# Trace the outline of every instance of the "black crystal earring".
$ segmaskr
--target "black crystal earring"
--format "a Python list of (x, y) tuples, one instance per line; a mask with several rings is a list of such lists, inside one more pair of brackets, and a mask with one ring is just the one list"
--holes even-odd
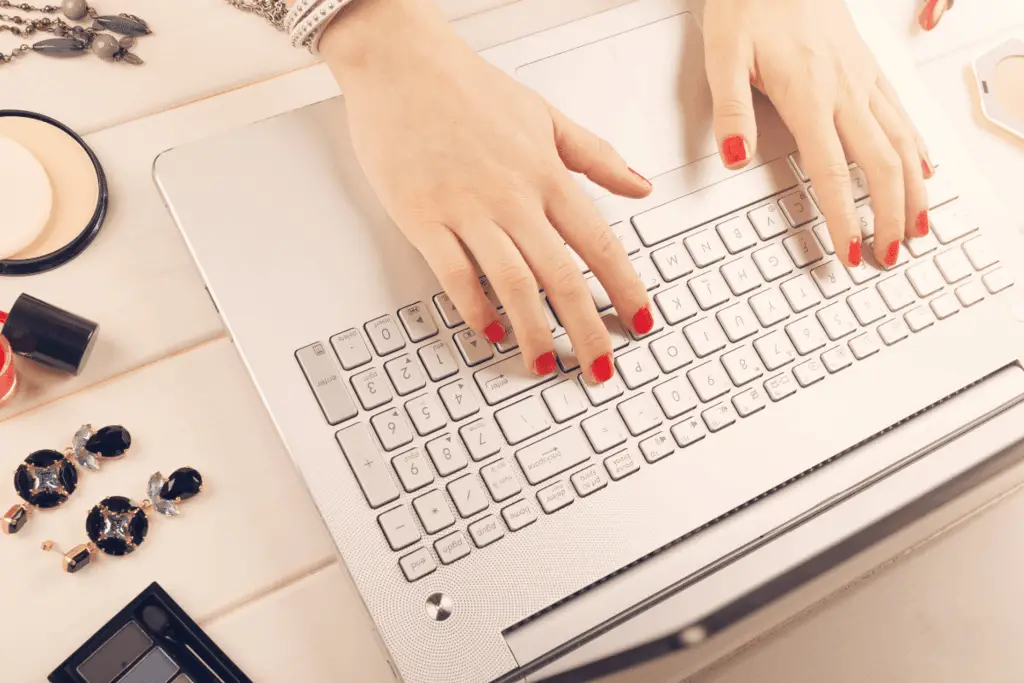
[(79, 475), (78, 468), (97, 471), (101, 461), (121, 458), (128, 453), (131, 446), (131, 434), (122, 426), (106, 426), (97, 431), (89, 425), (83, 425), (74, 435), (72, 445), (62, 453), (54, 450), (41, 450), (31, 453), (14, 473), (14, 489), (24, 502), (15, 505), (3, 516), (0, 528), (6, 535), (13, 535), (22, 530), (27, 523), (32, 509), (47, 510), (57, 508), (64, 504), (77, 488)]
[[(86, 567), (101, 553), (113, 556), (123, 556), (133, 553), (145, 540), (148, 534), (150, 521), (147, 510), (152, 509), (165, 516), (178, 516), (180, 503), (193, 497), (203, 490), (203, 481), (199, 471), (186, 467), (177, 470), (166, 479), (158, 472), (150, 478), (148, 486), (149, 497), (138, 504), (126, 497), (116, 496), (106, 498), (91, 509), (87, 517), (85, 528), (90, 541), (75, 547), (63, 554), (63, 568), (66, 573), (76, 573)], [(45, 541), (41, 547), (46, 551), (58, 549), (52, 541)]]

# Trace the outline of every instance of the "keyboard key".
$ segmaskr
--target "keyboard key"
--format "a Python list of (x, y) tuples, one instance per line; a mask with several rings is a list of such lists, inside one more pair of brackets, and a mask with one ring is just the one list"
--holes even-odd
[(449, 347), (442, 341), (437, 341), (419, 349), (418, 354), (427, 371), (429, 377), (434, 381), (439, 381), (458, 373), (458, 364)]
[[(847, 267), (847, 271), (855, 285), (863, 284), (872, 280), (880, 276), (881, 272), (874, 262), (872, 256), (865, 255), (860, 264), (855, 267)], [(865, 244), (865, 252), (871, 248)]]
[(825, 333), (815, 317), (806, 317), (786, 326), (786, 331), (799, 354), (806, 355), (824, 346), (827, 341)]
[(467, 382), (460, 380), (439, 388), (438, 393), (450, 417), (456, 422), (479, 412), (480, 405), (476, 394)]
[(516, 445), (551, 428), (551, 423), (548, 414), (539, 397), (531, 396), (496, 412), (495, 417), (506, 439), (512, 445)]
[(794, 171), (799, 179), (804, 182), (808, 182), (809, 178), (801, 163), (801, 156), (799, 152), (794, 153), (789, 155), (789, 159), (792, 164)]
[(454, 305), (447, 293), (441, 292), (433, 297), (434, 303), (444, 323), (448, 328), (452, 328), (456, 327), (464, 322), (463, 318)]
[(480, 277), (480, 285), (485, 295), (495, 308), (501, 309), (502, 305), (493, 286), (487, 277)]
[(682, 376), (676, 376), (666, 382), (655, 387), (653, 393), (667, 419), (673, 419), (695, 408), (698, 402), (692, 387)]
[(858, 167), (853, 167), (850, 172), (851, 184), (854, 202), (862, 200), (869, 196), (869, 188), (864, 171)]
[(740, 387), (762, 376), (764, 369), (758, 356), (750, 346), (744, 346), (721, 356), (722, 363), (735, 386)]
[(331, 337), (331, 343), (341, 362), (342, 367), (346, 370), (350, 370), (370, 362), (371, 355), (359, 331), (355, 328), (351, 328)]
[(760, 274), (756, 269), (750, 257), (744, 257), (723, 266), (721, 270), (723, 276), (733, 294), (737, 296), (744, 294), (758, 288), (762, 284)]
[(666, 322), (671, 325), (677, 324), (696, 315), (699, 311), (696, 301), (688, 289), (683, 287), (671, 287), (655, 295), (654, 299)]
[(405, 405), (407, 411), (419, 436), (425, 436), (441, 429), (447, 424), (447, 419), (444, 411), (431, 393), (409, 400)]
[(959, 306), (956, 297), (952, 293), (945, 294), (934, 299), (930, 302), (930, 306), (938, 319), (942, 320), (951, 316), (959, 311)]
[(841, 345), (829, 350), (822, 354), (822, 361), (826, 368), (831, 373), (836, 373), (848, 367), (852, 364), (853, 360), (851, 353), (846, 346)]
[(371, 369), (351, 377), (352, 384), (361, 404), (368, 410), (374, 409), (391, 401), (393, 397), (389, 384), (377, 369)]
[(615, 364), (619, 374), (629, 389), (635, 389), (656, 379), (659, 375), (658, 367), (654, 359), (646, 348), (642, 347), (622, 354), (615, 358)]
[(651, 256), (655, 265), (665, 282), (672, 282), (693, 272), (694, 266), (690, 257), (679, 243), (673, 243), (652, 253)]
[(760, 328), (752, 310), (748, 304), (744, 302), (722, 310), (716, 316), (728, 339), (732, 342), (736, 342), (746, 338), (758, 332)]
[(826, 369), (819, 360), (814, 359), (795, 366), (793, 372), (799, 384), (803, 387), (809, 386), (823, 379), (826, 375)]
[(915, 293), (907, 279), (901, 274), (882, 280), (876, 285), (879, 292), (889, 309), (894, 312), (899, 310), (908, 306), (916, 301)]
[(841, 301), (817, 312), (817, 316), (829, 338), (834, 341), (854, 332), (858, 329), (857, 322), (846, 303)]
[(801, 190), (796, 191), (781, 198), (779, 203), (787, 218), (791, 226), (795, 227), (799, 227), (815, 219), (820, 217), (817, 208), (805, 191)]
[(558, 326), (558, 322), (545, 295), (542, 293), (537, 296), (539, 296), (540, 304), (547, 322), (550, 331), (554, 332)]
[(521, 493), (521, 485), (510, 462), (505, 459), (500, 459), (480, 469), (480, 474), (493, 499), (497, 502), (501, 502)]
[(706, 403), (728, 392), (731, 388), (730, 381), (719, 361), (712, 361), (687, 372), (687, 376), (694, 389), (702, 402)]
[(461, 438), (474, 461), (479, 461), (496, 454), (500, 451), (503, 442), (494, 425), (488, 420), (480, 419), (463, 426), (459, 431)]
[(385, 450), (392, 451), (411, 442), (413, 438), (411, 430), (406, 420), (396, 408), (384, 413), (379, 414), (371, 418), (371, 423)]
[(753, 252), (752, 258), (766, 281), (771, 282), (791, 273), (793, 269), (793, 263), (781, 245), (777, 243)]
[(851, 282), (844, 266), (839, 261), (830, 261), (811, 270), (811, 275), (825, 299), (831, 299), (848, 290), (851, 286)]
[(644, 255), (634, 257), (631, 261), (639, 279), (644, 285), (648, 291), (658, 288), (662, 283), (649, 257)]
[(604, 488), (607, 484), (607, 480), (604, 474), (595, 464), (573, 474), (570, 478), (571, 483), (579, 496), (584, 497)]
[(434, 481), (433, 473), (421, 449), (414, 448), (392, 458), (392, 464), (406, 492), (412, 492), (424, 487)]
[(789, 339), (780, 329), (754, 341), (754, 346), (766, 369), (771, 371), (781, 367), (793, 361), (797, 354)]
[(336, 439), (371, 508), (379, 507), (397, 499), (400, 494), (364, 424), (356, 424), (336, 433)]
[(776, 204), (772, 203), (749, 212), (747, 216), (761, 240), (766, 240), (786, 232), (788, 226), (784, 220)]
[(436, 565), (429, 551), (425, 548), (420, 548), (405, 556), (399, 560), (400, 567), (408, 581), (413, 582), (422, 578), (430, 574), (436, 570)]
[(730, 298), (730, 291), (724, 279), (718, 271), (712, 270), (696, 278), (692, 279), (687, 283), (699, 306), (704, 310), (708, 310), (725, 302)]
[(1003, 268), (998, 268), (983, 276), (982, 280), (986, 288), (991, 294), (995, 294), (1013, 285), (1014, 281), (1013, 277), (1009, 271)]
[(866, 326), (880, 319), (885, 316), (886, 310), (883, 302), (877, 291), (873, 288), (869, 288), (851, 295), (847, 300), (857, 319), (862, 326)]
[(556, 422), (563, 423), (585, 412), (589, 408), (578, 384), (570, 379), (543, 390), (541, 395), (548, 409)]
[(920, 306), (911, 310), (905, 314), (904, 318), (909, 328), (914, 332), (918, 332), (934, 324), (936, 320), (934, 314), (928, 306)]
[(618, 404), (617, 408), (630, 433), (634, 436), (638, 436), (661, 425), (662, 421), (661, 414), (653, 397), (649, 394), (640, 394)]
[(930, 219), (931, 231), (942, 245), (948, 244), (978, 229), (978, 225), (970, 215), (960, 206), (962, 202), (955, 202), (930, 212)]
[(780, 288), (794, 312), (800, 313), (813, 307), (821, 302), (821, 298), (818, 288), (809, 274), (805, 272), (783, 283)]
[(757, 236), (750, 222), (744, 217), (735, 217), (717, 226), (716, 230), (730, 253), (736, 254), (754, 246), (757, 242)]
[(454, 524), (455, 518), (450, 509), (443, 493), (438, 490), (433, 490), (413, 500), (413, 506), (427, 534), (433, 534)]
[(525, 368), (521, 354), (517, 354), (474, 373), (474, 378), (483, 395), (485, 401), (490, 405), (494, 405), (532, 389), (554, 378), (555, 373), (542, 377), (533, 374)]
[(438, 331), (437, 327), (426, 308), (423, 302), (418, 302), (412, 305), (399, 310), (399, 317), (410, 339), (414, 342), (419, 342), (436, 335)]
[(692, 349), (698, 358), (703, 358), (723, 348), (726, 344), (726, 339), (721, 328), (714, 318), (705, 318), (683, 328), (683, 332)]
[(467, 365), (474, 366), (487, 361), (493, 357), (493, 351), (489, 342), (475, 331), (469, 328), (467, 328), (454, 335), (453, 339)]
[(733, 404), (740, 417), (747, 417), (765, 408), (766, 404), (764, 393), (760, 389), (755, 387), (735, 395), (732, 399)]
[(974, 269), (980, 271), (998, 262), (998, 258), (985, 238), (980, 237), (969, 240), (962, 247)]
[(640, 463), (629, 450), (622, 450), (608, 457), (604, 461), (604, 465), (612, 480), (616, 481), (620, 480), (633, 473), (637, 472), (640, 468)]
[(730, 402), (724, 402), (702, 411), (702, 418), (707, 426), (712, 433), (717, 432), (735, 423), (736, 419), (736, 414)]
[(919, 297), (926, 297), (940, 290), (944, 285), (942, 277), (935, 265), (930, 259), (908, 268), (907, 273), (907, 277)]
[(590, 291), (593, 300), (598, 311), (602, 312), (611, 308), (612, 304), (610, 297), (601, 282), (594, 276), (588, 276), (585, 281)]
[(507, 507), (502, 510), (502, 516), (510, 530), (514, 532), (522, 529), (536, 521), (537, 517), (536, 511), (532, 504), (528, 501), (522, 500)]
[(955, 248), (939, 254), (935, 258), (935, 263), (945, 280), (950, 284), (958, 282), (968, 277), (972, 274), (972, 269), (970, 263), (962, 250)]
[(536, 485), (589, 459), (592, 452), (590, 447), (578, 429), (570, 427), (539, 440), (517, 451), (515, 456), (530, 485)]
[(703, 268), (724, 259), (726, 255), (726, 250), (721, 240), (713, 230), (706, 230), (685, 238), (683, 242), (693, 261), (698, 268)]
[(750, 298), (749, 302), (762, 327), (770, 327), (790, 317), (790, 310), (780, 291), (775, 289), (771, 289)]
[(703, 422), (702, 422), (694, 416), (683, 422), (672, 427), (671, 434), (680, 448), (684, 448), (701, 440), (706, 436), (706, 429)]
[(963, 307), (969, 307), (983, 300), (986, 294), (985, 288), (978, 281), (970, 282), (957, 288), (955, 292), (957, 298)]
[(918, 237), (907, 239), (904, 242), (908, 250), (913, 257), (918, 258), (935, 250), (939, 247), (938, 242), (933, 233), (929, 232), (928, 234), (922, 237)]
[(765, 381), (764, 386), (767, 393), (774, 403), (782, 400), (795, 393), (797, 389), (796, 382), (791, 375), (787, 373), (774, 376)]
[(641, 244), (635, 230), (629, 221), (623, 221), (611, 225), (610, 228), (612, 232), (620, 241), (627, 254), (632, 255), (640, 250)]
[(507, 313), (501, 313), (498, 318), (498, 322), (502, 327), (504, 331), (504, 336), (502, 340), (495, 345), (498, 351), (502, 353), (506, 353), (519, 347), (518, 342), (513, 328), (511, 322)]
[(627, 437), (626, 429), (617, 413), (609, 410), (597, 414), (582, 421), (581, 426), (595, 452), (599, 454), (606, 452), (624, 443)]
[(423, 388), (426, 384), (423, 374), (418, 365), (411, 356), (405, 355), (387, 362), (384, 367), (398, 394), (402, 396), (410, 394)]
[(570, 339), (565, 333), (554, 338), (554, 347), (559, 365), (563, 372), (569, 372), (580, 367), (578, 359), (575, 354), (574, 347)]
[(378, 521), (392, 550), (399, 551), (414, 544), (421, 539), (421, 535), (407, 508), (404, 505), (379, 515)]
[(679, 330), (673, 331), (650, 343), (650, 349), (663, 373), (671, 373), (693, 362), (694, 356), (688, 344)]
[(571, 504), (574, 500), (574, 496), (570, 487), (565, 481), (559, 481), (537, 492), (537, 498), (541, 508), (546, 514), (551, 514)]
[(614, 376), (608, 381), (600, 384), (587, 382), (582, 375), (578, 375), (578, 380), (592, 405), (599, 406), (622, 395), (624, 389), (621, 380), (618, 376)]
[(478, 548), (482, 548), (502, 538), (505, 532), (503, 528), (496, 517), (492, 516), (487, 516), (469, 525), (467, 529), (474, 543)]
[(670, 438), (663, 433), (659, 433), (645, 439), (639, 443), (639, 447), (643, 456), (647, 462), (652, 463), (656, 462), (670, 455), (674, 452), (675, 448), (674, 444)]
[(487, 496), (480, 482), (475, 475), (470, 474), (459, 478), (448, 484), (447, 488), (460, 516), (464, 518), (470, 517), (486, 509), (489, 504)]
[(389, 313), (365, 324), (365, 328), (371, 343), (378, 354), (383, 356), (399, 350), (405, 347), (405, 341), (393, 317)]
[(836, 253), (828, 228), (827, 223), (820, 223), (813, 228), (813, 231), (819, 242), (827, 254), (832, 255)]
[[(630, 341), (630, 333), (628, 333), (617, 315), (612, 314), (601, 317), (603, 322), (609, 335), (613, 350), (617, 351), (629, 345)], [(663, 327), (663, 322), (659, 317), (656, 311), (652, 311), (654, 322), (651, 331), (647, 334), (652, 334)]]
[(783, 240), (783, 244), (796, 266), (801, 268), (818, 261), (824, 258), (824, 252), (818, 244), (810, 230), (802, 230), (793, 235)]
[(869, 332), (854, 338), (850, 340), (849, 345), (851, 351), (858, 360), (862, 360), (878, 352), (880, 348), (878, 337), (874, 334)]
[(333, 426), (358, 415), (356, 406), (349, 394), (333, 360), (323, 343), (317, 343), (298, 350), (295, 356), (301, 368), (328, 423)]
[(431, 460), (440, 475), (444, 477), (467, 467), (468, 461), (465, 451), (460, 443), (449, 434), (426, 443), (426, 447)]
[(440, 560), (443, 564), (448, 565), (470, 554), (470, 546), (462, 532), (456, 531), (440, 539), (433, 544)]
[(910, 332), (906, 324), (903, 319), (899, 317), (888, 321), (879, 326), (878, 333), (886, 345), (893, 345), (905, 339), (909, 336)]

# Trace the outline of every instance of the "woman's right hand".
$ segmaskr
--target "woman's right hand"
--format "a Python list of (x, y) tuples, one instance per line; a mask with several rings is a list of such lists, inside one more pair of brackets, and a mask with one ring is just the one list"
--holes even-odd
[(624, 323), (637, 333), (647, 333), (653, 326), (649, 298), (622, 246), (570, 173), (581, 173), (615, 194), (640, 198), (651, 192), (650, 183), (627, 167), (622, 158), (604, 141), (555, 110), (542, 97), (483, 60), (449, 27), (432, 3), (421, 0), (359, 0), (330, 26), (320, 46), (345, 95), (349, 127), (359, 162), (389, 215), (425, 258), (468, 325), (494, 342), (505, 336), (497, 311), (482, 290), (470, 253), (487, 276), (510, 319), (529, 371), (543, 375), (555, 370), (554, 342), (538, 291), (542, 286), (569, 336), (587, 379), (604, 382), (614, 374), (610, 338), (582, 274), (563, 245), (570, 244), (602, 283)]

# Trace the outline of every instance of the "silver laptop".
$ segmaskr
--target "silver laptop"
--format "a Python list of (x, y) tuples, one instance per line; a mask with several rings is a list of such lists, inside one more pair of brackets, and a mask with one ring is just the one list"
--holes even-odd
[[(740, 173), (723, 170), (715, 151), (701, 31), (702, 1), (642, 0), (489, 50), (484, 55), (610, 141), (656, 184), (650, 199), (625, 201), (584, 185), (644, 275), (658, 310), (656, 329), (644, 338), (630, 337), (610, 309), (603, 310), (616, 347), (617, 379), (599, 388), (582, 381), (564, 332), (552, 315), (561, 368), (552, 377), (528, 376), (513, 342), (493, 347), (471, 334), (421, 258), (390, 222), (366, 185), (348, 143), (344, 99), (338, 98), (165, 153), (155, 162), (156, 179), (243, 358), (386, 644), (396, 676), (408, 683), (587, 680), (605, 663), (636, 661), (634, 655), (696, 645), (874, 538), (887, 521), (976, 470), (1024, 431), (1017, 406), (1024, 391), (1020, 324), (1012, 309), (1017, 256), (1010, 225), (937, 120), (917, 120), (935, 147), (938, 173), (930, 183), (934, 234), (906, 245), (902, 262), (887, 271), (870, 262), (850, 272), (838, 264), (792, 139), (766, 101), (757, 102), (761, 138), (753, 165)], [(857, 18), (907, 102), (925, 102), (908, 64), (892, 57), (868, 17)], [(852, 168), (857, 204), (866, 214), (871, 200), (860, 170)]]

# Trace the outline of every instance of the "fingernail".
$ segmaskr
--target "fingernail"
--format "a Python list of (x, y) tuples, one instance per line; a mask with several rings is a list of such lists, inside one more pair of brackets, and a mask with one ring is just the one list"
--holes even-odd
[(644, 335), (650, 332), (653, 327), (654, 323), (653, 317), (648, 307), (644, 306), (638, 310), (632, 319), (633, 328), (637, 334)]
[(886, 252), (884, 263), (888, 266), (891, 267), (896, 265), (898, 259), (900, 246), (899, 241), (893, 241), (889, 246)]
[(602, 383), (606, 382), (612, 378), (614, 370), (613, 369), (611, 354), (604, 354), (594, 361), (591, 366), (591, 371), (592, 375), (597, 382)]
[(722, 152), (726, 165), (730, 167), (747, 161), (748, 155), (747, 143), (742, 136), (731, 136), (724, 139), (722, 146)]
[(929, 216), (927, 210), (923, 210), (918, 215), (916, 221), (916, 227), (917, 235), (920, 237), (927, 236), (929, 229)]
[(946, 0), (928, 0), (919, 18), (919, 23), (924, 30), (931, 31), (936, 27), (946, 8)]
[(556, 363), (556, 355), (552, 350), (539, 356), (535, 361), (534, 367), (536, 375), (545, 376), (555, 371)]
[(498, 343), (504, 340), (505, 336), (505, 331), (503, 325), (498, 321), (494, 321), (486, 327), (484, 331), (486, 336), (491, 343)]
[(931, 163), (929, 159), (923, 157), (921, 163), (923, 175), (926, 180), (931, 179), (934, 175), (934, 168)]
[(861, 250), (861, 237), (853, 237), (850, 242), (848, 252), (848, 260), (851, 265), (855, 267), (860, 265), (862, 257)]
[(652, 182), (635, 170), (629, 167), (627, 167), (630, 173), (631, 173), (636, 177), (642, 181), (648, 188), (652, 187)]

